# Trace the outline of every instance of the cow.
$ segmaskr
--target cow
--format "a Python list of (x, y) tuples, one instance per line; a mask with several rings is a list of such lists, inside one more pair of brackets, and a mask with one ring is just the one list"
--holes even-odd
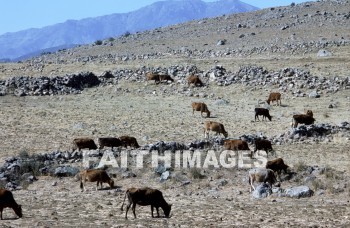
[(216, 132), (216, 135), (221, 134), (223, 134), (226, 139), (228, 135), (228, 134), (225, 130), (224, 125), (220, 123), (212, 121), (205, 121), (204, 126), (204, 135), (205, 139), (207, 135), (207, 138), (209, 138), (209, 131), (213, 131)]
[(282, 158), (278, 158), (270, 161), (267, 161), (266, 165), (266, 169), (270, 169), (277, 173), (280, 176), (282, 170), (285, 172), (283, 173), (287, 173), (287, 171), (289, 167), (289, 166), (285, 164)]
[(102, 190), (102, 183), (108, 183), (111, 189), (114, 187), (114, 181), (110, 178), (105, 170), (95, 169), (91, 169), (89, 170), (85, 170), (80, 172), (80, 187), (83, 191), (87, 190), (85, 189), (85, 185), (86, 181), (91, 182), (97, 182), (96, 189), (97, 191), (100, 183), (100, 187)]
[(130, 136), (126, 136), (126, 135), (124, 136), (120, 136), (119, 138), (121, 141), (124, 147), (128, 147), (128, 146), (136, 148), (139, 148), (140, 147), (135, 137)]
[(234, 139), (232, 140), (224, 140), (224, 146), (225, 150), (248, 150), (250, 151), (249, 147), (247, 142), (239, 139)]
[(313, 117), (313, 112), (311, 110), (307, 110), (306, 113), (307, 114), (299, 114), (293, 115), (292, 123), (292, 127), (296, 128), (299, 125), (297, 124), (302, 124), (309, 125), (314, 124), (315, 120)]
[(262, 119), (263, 120), (267, 118), (271, 121), (272, 120), (272, 116), (269, 114), (269, 110), (264, 108), (255, 108), (255, 122), (257, 118), (260, 121), (258, 116), (262, 116), (261, 115), (263, 116)]
[(203, 118), (202, 114), (203, 112), (207, 114), (206, 118), (207, 117), (210, 117), (210, 111), (208, 109), (207, 105), (204, 103), (196, 102), (192, 102), (191, 106), (192, 105), (193, 114), (194, 116), (194, 111), (200, 111), (201, 113), (201, 115)]
[(191, 75), (187, 78), (188, 84), (189, 85), (194, 84), (192, 85), (200, 87), (204, 86), (204, 84), (197, 75), (191, 74), (193, 75)]
[(268, 151), (274, 152), (273, 147), (272, 149), (272, 145), (270, 141), (265, 139), (256, 138), (255, 140), (254, 138), (254, 143), (255, 147), (254, 152), (255, 155), (256, 151), (260, 150), (264, 150), (266, 153), (268, 157)]
[(129, 210), (132, 204), (132, 209), (134, 216), (135, 220), (136, 219), (136, 215), (135, 210), (137, 204), (141, 206), (146, 206), (150, 205), (151, 207), (151, 213), (152, 217), (154, 217), (153, 212), (155, 207), (157, 212), (157, 216), (159, 217), (159, 207), (161, 207), (164, 212), (165, 216), (165, 217), (169, 217), (172, 205), (167, 203), (164, 198), (162, 192), (156, 189), (148, 188), (149, 187), (146, 187), (142, 188), (131, 188), (127, 189), (125, 195), (123, 203), (121, 207), (122, 212), (125, 201), (125, 198), (128, 197), (129, 204), (127, 205), (126, 210), (125, 219), (127, 219), (128, 210)]
[(147, 74), (146, 72), (146, 77), (147, 81), (152, 80), (154, 80), (157, 85), (160, 81), (160, 78), (158, 73), (148, 72)]
[(159, 77), (160, 82), (165, 81), (167, 82), (168, 81), (174, 82), (174, 79), (169, 76), (170, 75), (164, 74), (160, 74)]
[(103, 149), (106, 145), (106, 147), (111, 147), (113, 149), (115, 147), (119, 147), (123, 145), (122, 141), (118, 138), (114, 137), (104, 137), (102, 138), (98, 138), (99, 148), (99, 149)]
[(22, 214), (22, 210), (21, 205), (17, 204), (15, 200), (11, 191), (4, 189), (0, 189), (0, 217), (2, 221), (3, 219), (3, 209), (6, 208), (12, 208), (13, 210), (20, 219), (23, 215)]
[(277, 180), (276, 178), (273, 170), (264, 168), (253, 168), (248, 171), (248, 178), (250, 186), (250, 192), (253, 190), (251, 189), (255, 190), (255, 188), (253, 184), (255, 182), (260, 182), (267, 183), (271, 186), (270, 187), (277, 182)]
[(276, 101), (277, 105), (281, 106), (281, 94), (278, 92), (271, 92), (269, 95), (269, 96), (266, 102), (270, 105), (271, 102)]
[(73, 141), (73, 150), (74, 152), (77, 148), (80, 152), (81, 149), (97, 149), (97, 145), (95, 143), (93, 139), (89, 138), (75, 138)]

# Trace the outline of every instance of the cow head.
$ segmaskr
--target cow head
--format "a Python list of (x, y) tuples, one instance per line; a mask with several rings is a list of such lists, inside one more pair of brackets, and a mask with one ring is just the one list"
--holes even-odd
[(13, 208), (13, 209), (15, 212), (18, 217), (19, 215), (19, 219), (20, 218), (23, 216), (22, 211), (21, 205), (18, 205)]
[(172, 205), (173, 204), (166, 204), (168, 205), (163, 208), (163, 209), (165, 216), (165, 217), (169, 218), (170, 213)]

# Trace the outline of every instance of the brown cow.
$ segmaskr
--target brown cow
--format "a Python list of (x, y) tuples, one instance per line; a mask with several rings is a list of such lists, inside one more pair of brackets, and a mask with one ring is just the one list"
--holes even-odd
[(106, 147), (111, 147), (113, 150), (113, 147), (119, 147), (123, 145), (123, 144), (120, 139), (113, 137), (105, 137), (103, 138), (98, 138), (99, 148), (99, 149), (103, 149), (106, 145)]
[(197, 75), (191, 74), (193, 75), (191, 75), (187, 78), (188, 82), (188, 85), (193, 84), (195, 85), (193, 86), (197, 86), (200, 87), (204, 86), (204, 84)]
[(82, 191), (86, 191), (85, 186), (86, 181), (91, 182), (97, 182), (96, 189), (97, 191), (99, 183), (102, 190), (102, 183), (108, 183), (111, 189), (114, 187), (114, 181), (110, 178), (105, 170), (93, 169), (89, 169), (91, 170), (85, 170), (80, 172), (80, 189), (81, 187)]
[(302, 124), (309, 125), (314, 124), (315, 120), (313, 117), (313, 112), (310, 110), (308, 110), (307, 109), (306, 114), (301, 114), (293, 115), (292, 123), (292, 127), (296, 128), (299, 125), (297, 124)]
[(262, 115), (263, 116), (262, 119), (263, 120), (267, 118), (271, 121), (272, 120), (272, 116), (269, 114), (269, 110), (264, 108), (255, 108), (255, 122), (257, 118), (260, 121), (258, 116)]
[(249, 147), (247, 142), (239, 139), (234, 139), (232, 140), (224, 140), (224, 146), (225, 150), (248, 150), (250, 151)]
[(11, 191), (4, 189), (0, 189), (0, 214), (1, 220), (3, 220), (3, 216), (2, 216), (4, 207), (5, 208), (12, 208), (13, 210), (20, 219), (23, 215), (22, 214), (22, 210), (21, 205), (17, 204), (15, 200)]
[(273, 171), (278, 173), (278, 175), (280, 175), (282, 170), (285, 172), (283, 173), (287, 173), (287, 171), (289, 167), (289, 166), (285, 164), (282, 158), (278, 158), (270, 161), (267, 161), (266, 165), (266, 169), (270, 169), (273, 170)]
[(120, 136), (119, 138), (121, 141), (124, 147), (128, 147), (128, 146), (136, 148), (139, 148), (140, 147), (135, 137), (129, 136)]
[(255, 190), (255, 188), (253, 185), (254, 182), (259, 182), (268, 183), (271, 188), (273, 184), (277, 182), (277, 180), (273, 171), (274, 170), (262, 168), (254, 168), (249, 170), (248, 175), (250, 187), (250, 192), (253, 190), (251, 189)]
[(169, 76), (170, 75), (164, 74), (160, 74), (159, 77), (160, 82), (165, 81), (167, 82), (168, 81), (174, 82), (174, 79)]
[(254, 148), (254, 153), (255, 155), (256, 151), (260, 150), (264, 150), (266, 153), (268, 157), (268, 151), (274, 152), (273, 147), (272, 149), (272, 145), (270, 141), (265, 139), (256, 138), (254, 141), (255, 149)]
[(204, 134), (205, 138), (209, 138), (209, 131), (213, 131), (216, 132), (216, 135), (221, 134), (223, 134), (226, 139), (228, 135), (228, 134), (225, 130), (224, 125), (220, 123), (212, 121), (205, 121), (204, 126)]
[(194, 111), (200, 111), (201, 113), (201, 115), (203, 118), (202, 114), (203, 112), (207, 114), (207, 117), (210, 117), (210, 111), (208, 109), (207, 105), (204, 103), (196, 102), (192, 102), (191, 106), (192, 104), (193, 113), (194, 115)]
[(146, 72), (146, 77), (147, 81), (152, 80), (154, 80), (157, 85), (160, 81), (159, 75), (158, 73), (148, 72), (147, 74)]
[(278, 92), (271, 92), (269, 95), (269, 96), (266, 102), (269, 104), (271, 104), (269, 103), (275, 101), (278, 103), (276, 104), (281, 106), (281, 94)]
[(97, 149), (97, 145), (95, 143), (93, 139), (89, 138), (77, 138), (73, 140), (73, 150), (74, 152), (77, 148), (80, 152), (81, 149)]
[(160, 206), (163, 210), (166, 217), (169, 217), (172, 205), (167, 203), (164, 198), (162, 192), (156, 189), (152, 189), (147, 187), (143, 188), (131, 188), (127, 189), (121, 209), (123, 212), (123, 207), (125, 202), (125, 198), (128, 197), (129, 204), (127, 206), (126, 210), (125, 219), (127, 219), (128, 210), (129, 210), (132, 204), (132, 210), (135, 218), (136, 218), (136, 214), (135, 209), (137, 204), (141, 206), (146, 206), (151, 205), (151, 213), (152, 217), (154, 217), (153, 212), (155, 207), (157, 212), (157, 216), (159, 217), (159, 208)]

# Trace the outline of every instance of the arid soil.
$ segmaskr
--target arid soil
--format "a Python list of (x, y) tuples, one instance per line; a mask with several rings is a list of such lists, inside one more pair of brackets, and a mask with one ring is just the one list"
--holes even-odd
[[(147, 161), (143, 169), (129, 168), (137, 177), (123, 178), (120, 171), (114, 178), (117, 188), (95, 191), (95, 183), (88, 183), (88, 191), (82, 193), (77, 180), (72, 177), (39, 176), (37, 181), (13, 193), (17, 202), (23, 205), (24, 218), (16, 219), (12, 210), (5, 208), (3, 216), (6, 220), (0, 222), (0, 227), (201, 227), (350, 227), (350, 133), (346, 131), (329, 136), (321, 141), (307, 140), (273, 145), (277, 157), (282, 157), (298, 176), (291, 180), (280, 183), (283, 189), (293, 186), (308, 185), (315, 193), (313, 197), (296, 199), (274, 195), (258, 200), (250, 195), (246, 169), (174, 169), (170, 179), (160, 184), (159, 177)], [(223, 123), (231, 139), (246, 134), (261, 134), (269, 138), (283, 134), (291, 129), (292, 115), (309, 109), (313, 111), (316, 122), (337, 125), (345, 121), (350, 122), (350, 90), (342, 90), (332, 93), (320, 91), (320, 98), (296, 97), (289, 92), (282, 92), (282, 106), (271, 106), (272, 121), (254, 121), (254, 109), (260, 101), (266, 100), (270, 91), (278, 91), (278, 87), (251, 87), (235, 84), (222, 88), (212, 83), (202, 88), (188, 87), (185, 83), (159, 84), (151, 82), (122, 79), (117, 84), (86, 89), (79, 95), (49, 96), (0, 96), (0, 163), (4, 162), (6, 158), (25, 152), (32, 154), (71, 150), (73, 138), (85, 136), (95, 138), (109, 136), (133, 135), (142, 146), (164, 140), (186, 143), (204, 139), (203, 122), (199, 112), (192, 116), (191, 101), (204, 101), (211, 112), (211, 120)], [(289, 67), (309, 70), (312, 75), (326, 77), (349, 77), (350, 65), (349, 1), (320, 1), (305, 5), (269, 9), (236, 16), (232, 15), (163, 28), (118, 39), (105, 45), (86, 45), (70, 50), (66, 50), (19, 63), (0, 64), (0, 80), (16, 76), (55, 76), (90, 71), (98, 75), (107, 70), (126, 69), (137, 69), (141, 67), (167, 67), (177, 65), (195, 65), (204, 72), (218, 64), (231, 71), (237, 71), (241, 66), (258, 65), (274, 72)], [(125, 190), (131, 186), (138, 187), (148, 186), (163, 190), (165, 199), (174, 206), (170, 218), (151, 218), (150, 207), (136, 207), (137, 219), (129, 211), (129, 220), (124, 219), (125, 213), (120, 210)], [(326, 170), (318, 174), (315, 180), (307, 181), (306, 168), (318, 166)], [(333, 54), (328, 57), (317, 57), (318, 50), (325, 48)], [(228, 44), (221, 46), (215, 45), (219, 39), (226, 39)], [(189, 96), (178, 91), (191, 90), (195, 96)], [(219, 99), (227, 100), (227, 104), (216, 105)], [(229, 49), (235, 54), (230, 55), (221, 54)], [(192, 54), (182, 53), (182, 49), (190, 49)], [(197, 172), (204, 174), (204, 178), (198, 178)], [(318, 44), (313, 46), (303, 45), (308, 43)], [(298, 47), (294, 50), (287, 45)], [(291, 27), (282, 30), (287, 24)], [(139, 55), (143, 58), (131, 58)]]

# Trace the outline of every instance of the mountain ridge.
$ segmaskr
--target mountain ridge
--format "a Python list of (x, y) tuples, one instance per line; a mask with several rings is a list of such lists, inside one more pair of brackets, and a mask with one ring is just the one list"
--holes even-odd
[(53, 50), (57, 47), (71, 46), (81, 44), (88, 44), (100, 39), (104, 39), (121, 35), (130, 32), (132, 33), (179, 23), (202, 18), (219, 16), (225, 14), (237, 13), (257, 10), (258, 8), (244, 3), (237, 0), (222, 0), (215, 2), (204, 2), (200, 0), (184, 1), (175, 1), (169, 0), (167, 1), (160, 1), (128, 13), (119, 13), (96, 17), (91, 17), (78, 20), (68, 20), (64, 22), (40, 28), (33, 28), (17, 32), (7, 33), (0, 35), (0, 59), (17, 59), (22, 56), (30, 56), (30, 53), (38, 53), (42, 50), (48, 49)]

